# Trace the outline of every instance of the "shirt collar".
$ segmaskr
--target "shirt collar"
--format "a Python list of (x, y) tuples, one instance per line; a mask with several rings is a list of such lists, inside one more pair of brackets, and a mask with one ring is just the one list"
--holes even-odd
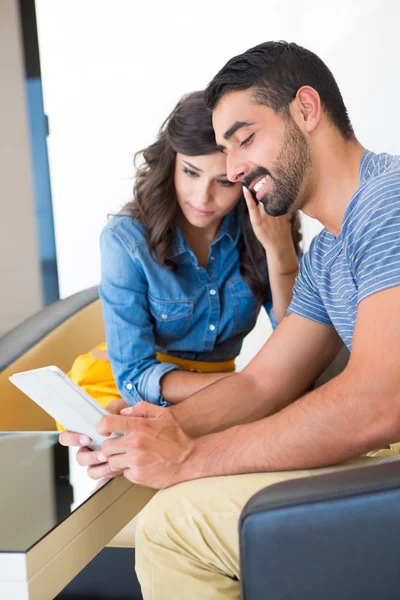
[[(219, 243), (223, 237), (227, 236), (231, 241), (232, 243), (236, 243), (238, 235), (237, 213), (236, 209), (232, 209), (224, 218), (218, 235), (212, 245)], [(174, 237), (168, 253), (168, 258), (173, 258), (190, 250), (190, 249), (178, 225), (176, 228)]]

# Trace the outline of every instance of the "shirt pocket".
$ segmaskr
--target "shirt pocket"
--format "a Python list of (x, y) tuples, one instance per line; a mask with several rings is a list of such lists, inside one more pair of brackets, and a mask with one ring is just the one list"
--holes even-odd
[(164, 345), (182, 339), (187, 333), (191, 327), (193, 315), (193, 301), (170, 301), (160, 300), (148, 295), (149, 305), (150, 312), (153, 318), (154, 332), (157, 344)]
[(235, 326), (235, 332), (246, 330), (250, 331), (255, 326), (257, 315), (257, 302), (249, 287), (243, 279), (236, 279), (228, 282), (228, 289), (234, 304)]

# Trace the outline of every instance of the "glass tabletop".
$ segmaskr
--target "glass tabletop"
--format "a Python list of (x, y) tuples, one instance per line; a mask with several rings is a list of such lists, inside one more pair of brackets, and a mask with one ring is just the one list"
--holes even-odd
[(101, 487), (88, 477), (84, 468), (79, 466), (75, 460), (76, 449), (69, 449), (58, 444), (58, 432), (0, 432), (0, 552), (25, 552), (66, 518)]

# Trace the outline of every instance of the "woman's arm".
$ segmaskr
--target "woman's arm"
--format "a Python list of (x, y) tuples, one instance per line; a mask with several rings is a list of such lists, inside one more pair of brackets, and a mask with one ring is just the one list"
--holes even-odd
[[(205, 373), (178, 371), (171, 371), (162, 377), (161, 382), (161, 393), (165, 400), (173, 404), (181, 402), (202, 389), (223, 378), (233, 373)], [(121, 400), (117, 400), (112, 402), (106, 409), (113, 413), (119, 414), (120, 409), (130, 406)], [(92, 352), (93, 357), (109, 362), (108, 352), (93, 347)]]
[[(273, 308), (274, 314), (278, 323), (282, 320), (292, 299), (294, 283), (298, 272), (298, 262), (291, 234), (291, 228), (289, 220), (288, 236), (286, 231), (287, 227), (285, 223), (281, 229), (281, 224), (277, 224), (277, 230), (282, 230), (282, 234), (280, 238), (280, 242), (266, 247), (266, 252), (268, 269), (269, 281), (271, 291)], [(275, 217), (274, 221), (287, 218), (286, 217)]]
[(167, 372), (178, 369), (175, 365), (158, 361), (156, 357), (153, 323), (150, 313), (148, 298), (148, 282), (142, 267), (140, 258), (127, 245), (126, 239), (113, 229), (106, 227), (101, 234), (101, 282), (99, 291), (102, 303), (108, 353), (116, 384), (123, 400), (129, 404), (134, 404), (142, 400), (158, 404), (165, 404), (160, 391), (160, 381)]
[(199, 373), (180, 371), (172, 371), (163, 376), (161, 383), (161, 392), (164, 398), (169, 402), (173, 404), (177, 404), (191, 396), (197, 392), (219, 380), (233, 374), (234, 373)]
[(108, 354), (93, 348), (92, 353), (94, 357), (104, 360), (111, 360), (114, 376), (123, 400), (130, 405), (142, 400), (158, 404), (168, 402), (173, 404), (178, 403), (211, 384), (232, 373), (202, 373), (184, 372), (174, 365), (166, 362), (161, 364), (156, 357), (154, 332), (147, 299), (147, 282), (138, 265), (132, 259), (119, 236), (112, 229), (105, 229), (101, 235), (102, 278), (100, 288), (108, 348)]

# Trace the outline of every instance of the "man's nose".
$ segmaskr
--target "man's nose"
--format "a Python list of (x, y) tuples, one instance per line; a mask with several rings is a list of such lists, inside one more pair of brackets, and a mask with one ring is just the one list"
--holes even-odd
[(230, 181), (235, 183), (243, 181), (244, 176), (248, 172), (248, 168), (245, 163), (233, 154), (227, 156), (227, 176)]

